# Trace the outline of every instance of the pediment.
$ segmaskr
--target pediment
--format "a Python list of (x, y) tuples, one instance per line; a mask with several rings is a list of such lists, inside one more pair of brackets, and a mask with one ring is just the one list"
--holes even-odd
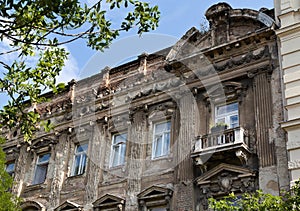
[(21, 203), (21, 207), (22, 211), (23, 209), (25, 210), (29, 208), (34, 209), (41, 211), (45, 211), (45, 207), (40, 203), (35, 201), (26, 201), (24, 202)]
[(202, 175), (196, 179), (198, 185), (199, 184), (203, 184), (212, 180), (213, 180), (220, 175), (221, 175), (226, 172), (227, 173), (238, 175), (239, 178), (253, 176), (256, 174), (254, 172), (246, 168), (239, 166), (228, 164), (222, 163)]
[(60, 205), (55, 209), (53, 210), (56, 211), (71, 210), (72, 208), (72, 210), (77, 208), (77, 209), (81, 208), (81, 206), (73, 202), (66, 200), (68, 201), (66, 201)]
[(239, 99), (243, 94), (246, 89), (243, 85), (242, 83), (231, 81), (227, 82), (225, 82), (221, 84), (218, 84), (214, 86), (207, 90), (208, 91), (204, 94), (204, 98), (206, 101), (210, 101), (214, 103), (226, 102), (226, 101)]
[(105, 194), (105, 195), (95, 201), (93, 204), (94, 207), (97, 207), (102, 206), (100, 207), (115, 205), (119, 204), (123, 204), (125, 203), (125, 199), (122, 198), (111, 194)]
[(52, 137), (45, 137), (47, 138), (42, 138), (34, 140), (30, 146), (31, 149), (39, 149), (43, 148), (47, 147), (46, 148), (50, 146), (48, 145), (55, 144), (56, 144), (57, 141), (56, 138)]
[[(211, 47), (211, 35), (208, 30), (209, 29), (201, 29), (203, 28), (198, 29), (194, 27), (192, 27), (173, 45), (166, 57), (166, 61), (172, 66), (166, 66), (165, 68), (167, 72), (172, 71), (170, 70), (179, 66), (186, 65), (193, 69), (186, 61), (187, 60), (188, 61), (189, 56), (186, 55), (192, 55), (197, 54), (201, 51), (205, 49), (207, 49)], [(202, 66), (206, 64), (206, 65), (211, 64), (210, 62), (206, 63), (209, 60), (205, 59), (203, 61), (203, 57), (204, 58), (202, 53), (199, 54), (203, 56), (197, 57), (202, 65)]]
[(148, 188), (147, 188), (137, 195), (139, 199), (149, 199), (157, 197), (161, 197), (169, 195), (172, 195), (173, 191), (171, 189), (163, 187), (157, 186), (152, 186)]

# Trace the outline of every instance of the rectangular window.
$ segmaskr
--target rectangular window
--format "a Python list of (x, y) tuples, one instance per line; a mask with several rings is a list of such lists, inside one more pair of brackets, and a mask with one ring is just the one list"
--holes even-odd
[(125, 163), (126, 150), (126, 146), (127, 134), (125, 133), (123, 134), (117, 134), (113, 136), (111, 152), (111, 157), (110, 166), (113, 167), (117, 166), (122, 165)]
[(80, 175), (84, 173), (86, 168), (87, 154), (88, 144), (83, 144), (81, 145), (77, 145), (76, 148), (74, 158), (72, 171), (71, 176)]
[(39, 184), (44, 183), (45, 180), (47, 175), (48, 166), (50, 157), (50, 153), (46, 153), (48, 154), (39, 155), (37, 161), (35, 171), (34, 178), (32, 184)]
[(152, 158), (156, 158), (164, 156), (169, 154), (170, 146), (170, 138), (171, 122), (169, 121), (167, 122), (166, 122), (155, 124), (154, 129), (154, 138), (153, 143)]
[(229, 128), (234, 128), (239, 126), (239, 116), (238, 107), (238, 103), (236, 102), (237, 103), (233, 103), (216, 107), (215, 118), (215, 123), (223, 123), (227, 124)]
[(11, 163), (13, 162), (9, 163), (6, 165), (6, 171), (9, 175), (13, 177), (14, 175), (15, 167), (15, 163)]

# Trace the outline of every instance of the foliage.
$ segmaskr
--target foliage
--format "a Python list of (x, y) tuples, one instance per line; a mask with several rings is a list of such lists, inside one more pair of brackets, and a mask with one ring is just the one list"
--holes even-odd
[[(13, 180), (11, 176), (5, 171), (5, 154), (1, 148), (0, 149), (0, 179), (1, 177), (0, 184), (0, 211), (15, 211), (20, 210), (19, 207), (20, 203), (20, 199), (7, 190), (12, 187)], [(4, 139), (0, 139), (0, 144), (2, 144), (4, 143)]]
[(265, 211), (284, 211), (288, 210), (299, 211), (300, 209), (300, 180), (295, 183), (290, 192), (285, 192), (280, 196), (272, 196), (274, 195), (263, 193), (260, 189), (254, 193), (245, 193), (239, 197), (232, 193), (220, 200), (218, 200), (211, 198), (209, 199), (210, 207), (211, 208), (216, 211), (242, 211), (246, 210)]
[[(0, 41), (9, 43), (10, 49), (0, 53), (0, 64), (5, 73), (0, 79), (0, 89), (8, 94), (11, 100), (0, 112), (0, 127), (7, 126), (10, 128), (19, 127), (24, 135), (24, 140), (29, 141), (38, 125), (40, 116), (34, 109), (34, 105), (45, 99), (39, 97), (43, 91), (51, 89), (55, 94), (63, 86), (62, 84), (56, 85), (55, 77), (58, 76), (68, 56), (68, 53), (63, 46), (78, 39), (82, 39), (86, 40), (88, 46), (96, 50), (102, 50), (110, 45), (112, 41), (118, 37), (121, 31), (127, 31), (136, 26), (138, 35), (153, 29), (157, 27), (159, 19), (159, 12), (157, 6), (150, 6), (148, 3), (137, 0), (99, 0), (93, 6), (89, 7), (85, 4), (76, 0), (5, 0), (0, 2)], [(108, 13), (118, 10), (126, 10), (127, 12), (120, 24), (116, 24), (107, 18)], [(3, 57), (17, 54), (18, 58), (11, 62), (7, 62)], [(36, 57), (36, 61), (32, 64), (27, 61)]]

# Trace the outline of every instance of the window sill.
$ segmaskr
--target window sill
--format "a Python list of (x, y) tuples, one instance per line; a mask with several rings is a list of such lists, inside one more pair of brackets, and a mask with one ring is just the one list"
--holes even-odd
[(166, 155), (158, 157), (154, 157), (154, 159), (152, 156), (151, 161), (155, 161), (166, 160), (171, 161), (172, 159), (171, 155), (169, 154), (167, 155)]
[(66, 178), (68, 179), (74, 179), (78, 178), (85, 177), (86, 174), (84, 173), (76, 175), (71, 175)]
[(46, 185), (45, 181), (44, 183), (38, 184), (32, 184), (27, 186), (24, 191), (25, 192), (33, 191), (41, 189), (45, 189), (47, 185)]

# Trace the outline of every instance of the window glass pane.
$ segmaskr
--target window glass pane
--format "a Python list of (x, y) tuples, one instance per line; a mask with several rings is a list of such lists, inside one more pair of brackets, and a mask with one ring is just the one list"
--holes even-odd
[(238, 109), (238, 103), (233, 103), (231, 104), (230, 104), (226, 106), (227, 108), (226, 109), (227, 113), (237, 111)]
[(124, 144), (121, 145), (120, 160), (120, 164), (124, 164), (125, 162), (126, 149), (126, 145)]
[(169, 150), (170, 142), (170, 133), (165, 133), (164, 136), (164, 141), (163, 145), (164, 143), (163, 149), (163, 153), (164, 155), (168, 154)]
[(162, 152), (162, 136), (156, 136), (155, 151), (155, 157), (161, 156)]
[(46, 178), (47, 172), (48, 164), (44, 164), (42, 165), (37, 165), (36, 168), (35, 175), (34, 179), (33, 184), (39, 184), (44, 182)]
[(10, 163), (8, 164), (7, 164), (6, 168), (6, 172), (12, 176), (13, 176), (14, 171), (15, 167), (15, 163)]
[(114, 144), (122, 143), (126, 142), (127, 136), (127, 134), (122, 134), (118, 135), (115, 135), (114, 138)]
[(226, 106), (218, 106), (217, 109), (217, 115), (225, 114), (226, 112)]
[(164, 123), (156, 124), (155, 129), (155, 133), (158, 134), (163, 132), (171, 130), (170, 129), (170, 125), (171, 127), (170, 122), (166, 122)]
[(74, 159), (74, 163), (73, 166), (74, 164), (73, 175), (78, 175), (79, 174), (80, 160), (81, 156), (80, 155), (76, 155)]
[(49, 152), (48, 154), (40, 155), (38, 159), (38, 163), (44, 162), (48, 162), (50, 157), (50, 156)]
[(81, 169), (79, 173), (79, 174), (83, 174), (85, 172), (86, 166), (86, 154), (84, 154), (82, 155), (81, 164)]
[(88, 144), (84, 144), (82, 145), (78, 145), (77, 148), (76, 152), (78, 153), (81, 152), (86, 152), (88, 147)]
[(112, 151), (113, 155), (113, 161), (112, 166), (117, 166), (119, 163), (118, 164), (119, 160), (119, 156), (120, 146), (119, 145), (115, 145), (114, 147), (113, 145), (113, 153)]
[(238, 115), (232, 115), (234, 116), (230, 116), (230, 124), (231, 128), (238, 127), (239, 126)]

